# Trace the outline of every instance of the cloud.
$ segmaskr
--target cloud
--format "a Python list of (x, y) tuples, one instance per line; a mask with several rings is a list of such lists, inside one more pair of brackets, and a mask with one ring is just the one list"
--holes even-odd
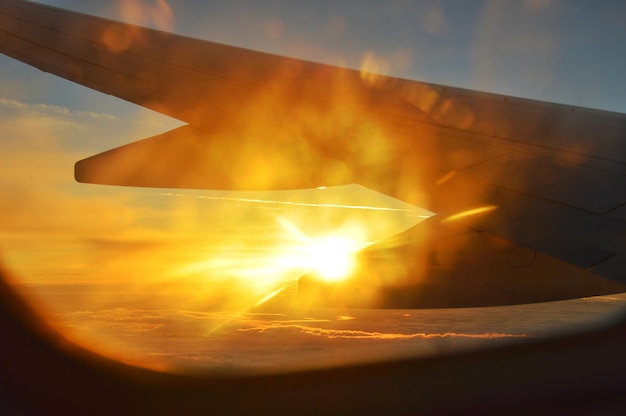
[[(55, 315), (53, 320), (73, 340), (89, 348), (121, 360), (145, 365), (145, 361), (138, 361), (140, 356), (147, 356), (164, 366), (173, 369), (194, 367), (207, 368), (221, 367), (256, 368), (277, 365), (279, 361), (286, 363), (306, 357), (310, 358), (318, 355), (321, 348), (325, 348), (325, 344), (310, 341), (308, 334), (301, 331), (275, 332), (242, 331), (242, 327), (249, 325), (251, 317), (244, 314), (216, 313), (206, 313), (164, 309), (156, 310), (115, 308), (89, 311), (73, 311)], [(263, 321), (271, 326), (285, 317), (267, 315)], [(283, 323), (283, 329), (289, 329), (297, 324)], [(359, 342), (357, 338), (350, 343)]]
[[(175, 372), (229, 369), (240, 371), (283, 371), (295, 369), (322, 367), (385, 359), (446, 353), (489, 345), (497, 345), (508, 340), (523, 339), (532, 335), (490, 331), (462, 332), (447, 331), (415, 332), (407, 331), (405, 318), (393, 311), (377, 311), (376, 322), (368, 319), (369, 311), (352, 311), (353, 320), (346, 320), (334, 315), (332, 310), (307, 310), (304, 315), (239, 313), (235, 312), (213, 312), (172, 308), (146, 309), (128, 307), (132, 304), (145, 304), (132, 301), (121, 307), (124, 294), (112, 290), (111, 294), (119, 303), (118, 307), (98, 309), (95, 303), (87, 297), (83, 302), (93, 305), (90, 310), (73, 310), (51, 315), (51, 319), (56, 326), (64, 329), (68, 337), (86, 347), (129, 363)], [(430, 311), (429, 317), (439, 313)]]
[(0, 106), (8, 110), (29, 111), (57, 116), (70, 117), (76, 117), (94, 120), (108, 120), (112, 121), (117, 119), (114, 115), (106, 113), (100, 113), (88, 111), (74, 111), (62, 106), (47, 104), (31, 104), (7, 98), (0, 98)]
[(250, 331), (260, 333), (264, 333), (272, 331), (281, 332), (298, 332), (302, 334), (333, 339), (339, 338), (348, 339), (385, 340), (400, 340), (423, 339), (448, 338), (492, 339), (503, 338), (524, 338), (528, 336), (524, 334), (496, 333), (491, 332), (478, 334), (474, 333), (457, 333), (453, 332), (437, 333), (406, 333), (390, 332), (386, 333), (373, 331), (356, 330), (336, 329), (332, 329), (293, 324), (291, 323), (274, 322), (250, 328), (243, 328), (238, 330), (243, 331)]
[(186, 293), (173, 294), (168, 287), (140, 287), (127, 285), (97, 285), (82, 287), (55, 285), (41, 286), (40, 291), (52, 290), (57, 294), (58, 310), (47, 315), (50, 321), (73, 341), (108, 356), (133, 364), (173, 372), (235, 370), (240, 371), (283, 371), (344, 365), (374, 361), (454, 353), (470, 349), (492, 347), (537, 337), (552, 336), (557, 332), (570, 331), (574, 328), (583, 329), (603, 321), (614, 311), (623, 307), (626, 297), (598, 297), (592, 306), (589, 299), (510, 307), (456, 309), (444, 310), (350, 310), (350, 319), (345, 319), (343, 309), (294, 309), (280, 313), (253, 313), (234, 309), (208, 310), (205, 303), (184, 304), (184, 300), (202, 291), (200, 286), (189, 287)]
[(448, 20), (442, 8), (438, 5), (432, 5), (426, 13), (422, 14), (421, 18), (421, 22), (422, 26), (429, 34), (434, 35), (443, 35), (447, 33), (449, 28)]

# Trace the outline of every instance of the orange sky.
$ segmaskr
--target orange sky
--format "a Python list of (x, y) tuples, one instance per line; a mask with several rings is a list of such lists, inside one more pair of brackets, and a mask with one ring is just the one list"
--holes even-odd
[[(0, 122), (4, 136), (0, 144), (0, 185), (3, 195), (0, 205), (0, 253), (2, 261), (11, 273), (11, 282), (30, 299), (47, 320), (63, 331), (64, 335), (86, 347), (131, 363), (160, 369), (168, 359), (140, 357), (164, 340), (141, 335), (129, 344), (110, 330), (118, 318), (108, 319), (104, 329), (94, 325), (92, 315), (73, 315), (72, 307), (108, 313), (138, 310), (194, 310), (241, 314), (241, 320), (246, 313), (273, 296), (281, 300), (285, 312), (295, 306), (295, 281), (333, 252), (310, 250), (311, 243), (325, 237), (354, 240), (354, 249), (401, 231), (421, 221), (430, 213), (356, 185), (317, 190), (270, 192), (220, 192), (133, 188), (79, 184), (73, 180), (73, 164), (81, 158), (106, 149), (102, 143), (139, 139), (170, 128), (177, 123), (139, 108), (125, 120), (109, 114), (74, 110), (37, 102), (35, 94), (30, 102), (0, 99)], [(218, 345), (229, 345), (243, 335), (226, 329), (235, 319), (217, 316), (203, 324), (204, 337), (223, 340)], [(98, 291), (84, 290), (73, 299), (62, 292), (33, 292), (27, 284), (47, 284), (64, 283), (101, 285)], [(121, 284), (122, 294), (107, 289), (111, 283)], [(270, 318), (267, 329), (274, 333), (277, 324)], [(177, 323), (171, 330), (184, 332), (184, 327)], [(252, 336), (257, 329), (252, 327), (247, 330)]]
[[(227, 298), (214, 301), (224, 307), (240, 308), (253, 305), (263, 297), (315, 267), (319, 255), (307, 248), (316, 238), (337, 237), (353, 241), (356, 249), (401, 231), (421, 221), (427, 212), (356, 185), (318, 190), (241, 193), (134, 188), (79, 184), (73, 180), (73, 163), (91, 153), (103, 150), (103, 142), (132, 140), (158, 133), (178, 123), (139, 108), (125, 120), (109, 114), (75, 110), (37, 102), (34, 95), (31, 102), (0, 99), (0, 119), (5, 137), (0, 144), (0, 184), (3, 194), (0, 210), (0, 248), (3, 261), (13, 274), (14, 283), (99, 283), (124, 282), (139, 287), (152, 287), (177, 293), (192, 293), (218, 287), (215, 292)], [(231, 288), (223, 289), (226, 279)]]

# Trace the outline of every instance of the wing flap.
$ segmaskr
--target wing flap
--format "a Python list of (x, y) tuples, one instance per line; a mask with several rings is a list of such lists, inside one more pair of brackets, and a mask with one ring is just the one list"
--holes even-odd
[(621, 284), (626, 285), (626, 252), (622, 252), (612, 257), (605, 262), (594, 269), (594, 273), (612, 280)]
[[(480, 163), (459, 171), (447, 181), (430, 189), (431, 200), (436, 204), (430, 208), (447, 221), (453, 221), (475, 230), (488, 233), (586, 269), (593, 269), (607, 261), (616, 254), (626, 252), (626, 224), (601, 213), (594, 213), (583, 206), (567, 205), (550, 195), (540, 195), (536, 192), (526, 192), (497, 184), (487, 176), (472, 175), (471, 170), (484, 164)], [(528, 170), (507, 166), (510, 170), (498, 174), (513, 176), (513, 181)], [(505, 158), (513, 153), (506, 153), (483, 163)], [(569, 186), (566, 180), (562, 185)]]
[(605, 213), (626, 202), (626, 177), (618, 174), (601, 170), (541, 157), (535, 157), (518, 153), (511, 153), (469, 169), (467, 173), (480, 180), (486, 181), (505, 188), (532, 195), (566, 205), (576, 207), (596, 213)]
[(585, 269), (589, 269), (606, 260), (614, 254), (607, 250), (580, 241), (576, 241), (550, 231), (521, 222), (513, 221), (501, 221), (498, 225), (496, 221), (484, 227), (484, 231), (489, 233), (495, 235), (524, 247), (527, 247)]
[(614, 210), (607, 214), (610, 218), (626, 223), (626, 204), (624, 204), (614, 209)]

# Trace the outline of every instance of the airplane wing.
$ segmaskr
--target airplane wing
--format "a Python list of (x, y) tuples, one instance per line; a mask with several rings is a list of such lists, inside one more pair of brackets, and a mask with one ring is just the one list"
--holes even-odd
[[(468, 273), (474, 281), (437, 307), (452, 304), (475, 290), (477, 298), (495, 287), (493, 303), (515, 303), (625, 291), (626, 275), (626, 115), (441, 86), (289, 58), (181, 36), (24, 1), (0, 0), (0, 51), (29, 65), (187, 122), (183, 127), (82, 160), (76, 164), (75, 174), (78, 181), (118, 185), (243, 190), (288, 189), (357, 183), (438, 213), (428, 226), (383, 243), (365, 255), (369, 264), (378, 264), (381, 251), (407, 266), (402, 273), (406, 284), (421, 283), (430, 274), (433, 287)], [(503, 297), (503, 275), (522, 281)], [(565, 282), (538, 295), (535, 288), (548, 280)], [(391, 273), (387, 267), (375, 267), (380, 275)], [(588, 280), (591, 273), (608, 279)], [(477, 284), (477, 274), (490, 278)], [(408, 300), (413, 305), (424, 305), (423, 300)], [(428, 269), (416, 280), (417, 269)]]

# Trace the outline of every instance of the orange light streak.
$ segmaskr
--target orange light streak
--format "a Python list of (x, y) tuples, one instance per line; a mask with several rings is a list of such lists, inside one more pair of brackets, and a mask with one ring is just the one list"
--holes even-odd
[(488, 206), (480, 207), (464, 211), (450, 216), (441, 221), (443, 223), (455, 221), (468, 217), (485, 213), (493, 211), (497, 209), (498, 207), (494, 205), (490, 205)]

